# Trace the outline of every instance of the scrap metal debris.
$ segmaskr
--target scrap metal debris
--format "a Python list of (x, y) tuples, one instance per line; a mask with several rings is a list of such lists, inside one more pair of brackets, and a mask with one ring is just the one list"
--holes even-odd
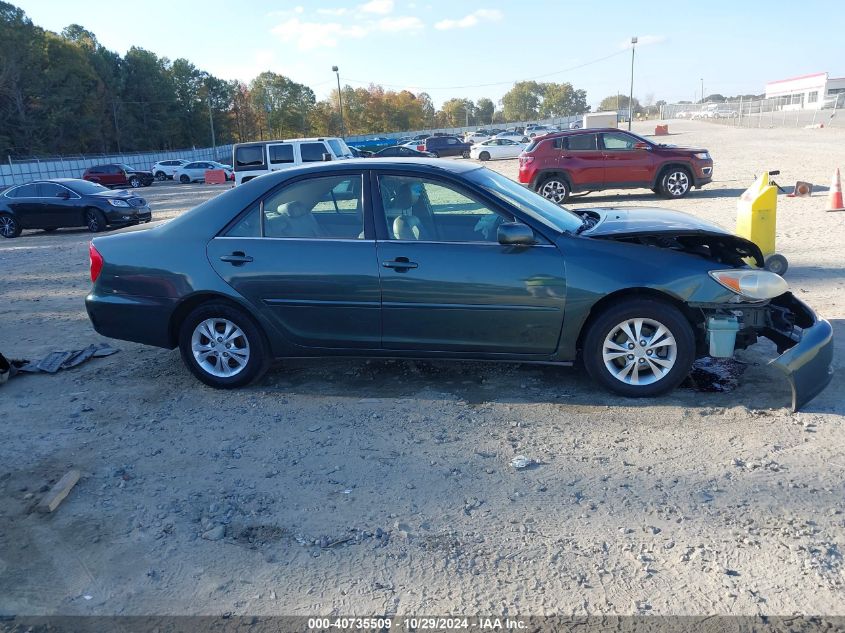
[(747, 364), (732, 358), (722, 358), (704, 357), (696, 360), (690, 373), (681, 386), (689, 388), (699, 392), (731, 392), (739, 386), (739, 378), (747, 367)]
[(106, 343), (93, 344), (81, 350), (61, 351), (55, 351), (50, 353), (45, 357), (39, 360), (24, 360), (16, 359), (8, 360), (0, 353), (0, 385), (10, 378), (22, 373), (47, 373), (54, 374), (61, 370), (75, 367), (93, 358), (105, 357), (120, 351)]

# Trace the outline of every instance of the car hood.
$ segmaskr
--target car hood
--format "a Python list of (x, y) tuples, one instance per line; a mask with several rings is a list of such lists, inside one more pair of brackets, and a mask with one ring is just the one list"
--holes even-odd
[(624, 208), (608, 207), (575, 210), (577, 214), (587, 218), (593, 225), (583, 231), (582, 235), (593, 238), (630, 242), (682, 251), (738, 266), (748, 259), (754, 259), (759, 267), (764, 267), (764, 258), (758, 246), (751, 241), (733, 234), (718, 225), (685, 213), (661, 208)]
[(672, 144), (656, 144), (655, 147), (657, 150), (664, 149), (670, 150), (674, 152), (684, 152), (692, 154), (695, 153), (703, 153), (709, 151), (705, 148), (698, 147), (680, 146)]

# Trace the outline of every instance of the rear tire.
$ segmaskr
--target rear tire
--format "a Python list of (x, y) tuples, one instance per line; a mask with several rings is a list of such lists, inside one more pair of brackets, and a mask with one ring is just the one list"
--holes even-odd
[(682, 167), (669, 167), (663, 174), (660, 179), (660, 191), (663, 196), (670, 199), (678, 199), (684, 197), (689, 192), (692, 187), (692, 178), (688, 170)]
[(582, 355), (585, 368), (593, 380), (608, 390), (627, 397), (650, 397), (666, 393), (676, 388), (689, 373), (695, 357), (695, 338), (691, 324), (677, 308), (670, 304), (651, 299), (624, 299), (600, 313), (590, 325), (584, 340)]
[(435, 151), (433, 152), (431, 152), (433, 158), (439, 158), (439, 154)]
[(571, 190), (569, 183), (561, 176), (553, 175), (543, 180), (537, 190), (542, 196), (557, 204), (563, 204), (569, 197)]
[(0, 214), (0, 234), (5, 238), (16, 238), (21, 234), (22, 228), (16, 218), (8, 214)]
[(462, 153), (462, 158), (466, 159), (470, 158), (470, 151), (468, 150), (463, 150)]
[(226, 303), (210, 302), (199, 306), (189, 313), (181, 325), (179, 335), (179, 348), (184, 363), (196, 378), (207, 385), (220, 389), (230, 389), (244, 386), (262, 377), (268, 369), (270, 360), (269, 347), (260, 328), (246, 312)]
[(93, 233), (101, 232), (106, 229), (107, 223), (104, 214), (99, 209), (93, 208), (87, 208), (85, 214), (85, 223), (89, 231)]

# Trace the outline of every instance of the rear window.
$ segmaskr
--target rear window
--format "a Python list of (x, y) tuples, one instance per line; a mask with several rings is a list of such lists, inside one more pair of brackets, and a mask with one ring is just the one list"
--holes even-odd
[(264, 163), (264, 157), (263, 146), (257, 145), (240, 147), (236, 148), (235, 153), (235, 167), (261, 167)]
[(580, 134), (567, 137), (567, 148), (571, 151), (588, 151), (597, 149), (597, 134)]
[(269, 146), (269, 158), (271, 164), (280, 164), (293, 163), (294, 161), (293, 146), (289, 144), (277, 145)]
[(323, 154), (328, 152), (326, 147), (322, 142), (302, 143), (300, 147), (303, 162), (317, 162), (323, 160)]

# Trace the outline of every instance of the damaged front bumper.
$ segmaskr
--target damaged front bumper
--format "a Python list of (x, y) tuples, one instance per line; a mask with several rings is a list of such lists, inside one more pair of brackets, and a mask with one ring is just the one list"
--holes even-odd
[(771, 325), (763, 328), (760, 333), (771, 340), (777, 345), (780, 356), (769, 362), (783, 372), (790, 383), (792, 391), (792, 410), (796, 411), (815, 397), (831, 382), (833, 373), (833, 330), (831, 324), (826, 320), (817, 316), (811, 308), (790, 293), (786, 293), (770, 301), (769, 310), (772, 321)]
[[(817, 396), (831, 382), (833, 371), (833, 329), (828, 321), (820, 317), (807, 305), (790, 292), (785, 293), (764, 303), (731, 304), (689, 304), (694, 308), (700, 308), (707, 319), (705, 343), (710, 342), (709, 356), (732, 356), (731, 348), (744, 349), (756, 342), (759, 335), (774, 342), (780, 355), (769, 363), (783, 372), (790, 384), (792, 392), (792, 410), (796, 411)], [(730, 336), (736, 335), (735, 340), (729, 342), (720, 337), (727, 329), (724, 324), (731, 322), (735, 324)], [(700, 355), (708, 355), (706, 347), (699, 350)], [(720, 344), (712, 344), (714, 337)], [(714, 349), (720, 349), (720, 353), (714, 353)]]

